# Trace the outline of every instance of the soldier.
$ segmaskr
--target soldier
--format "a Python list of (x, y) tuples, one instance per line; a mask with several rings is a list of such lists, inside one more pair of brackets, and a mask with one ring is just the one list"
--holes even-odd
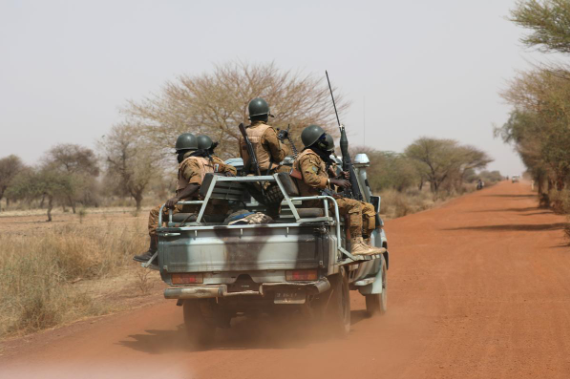
[[(363, 238), (365, 242), (369, 242), (372, 233), (376, 228), (376, 211), (373, 205), (364, 201), (361, 201), (362, 210), (363, 232)], [(330, 160), (330, 163), (326, 161), (329, 177), (336, 178), (349, 179), (349, 173), (346, 171), (342, 171), (338, 166), (337, 161)], [(330, 134), (326, 133), (324, 141), (326, 150), (338, 160), (334, 152), (335, 148), (334, 139)]]
[[(199, 208), (195, 205), (177, 205), (178, 201), (198, 198), (198, 192), (205, 175), (208, 173), (213, 173), (217, 172), (224, 173), (228, 176), (235, 176), (236, 170), (234, 167), (226, 164), (219, 158), (211, 155), (215, 146), (210, 138), (206, 136), (199, 136), (197, 137), (190, 133), (184, 133), (179, 136), (176, 143), (176, 147), (177, 159), (179, 164), (177, 189), (175, 196), (167, 201), (164, 208), (163, 213), (166, 217), (168, 209), (172, 209), (174, 214), (182, 212), (187, 213), (196, 212)], [(157, 250), (158, 246), (158, 238), (156, 232), (158, 225), (158, 217), (161, 205), (150, 210), (148, 227), (150, 239), (150, 245), (148, 251), (140, 255), (135, 255), (133, 259), (140, 262), (147, 262), (154, 254)], [(207, 204), (206, 213), (212, 214), (218, 211), (223, 211), (225, 207), (221, 206), (215, 210), (215, 204)]]
[[(305, 147), (295, 160), (293, 168), (301, 173), (302, 179), (298, 181), (299, 190), (301, 196), (312, 196), (319, 195), (322, 189), (329, 188), (333, 185), (342, 188), (346, 188), (350, 187), (350, 183), (347, 179), (330, 178), (327, 172), (326, 162), (330, 160), (330, 155), (329, 146), (327, 146), (325, 133), (323, 129), (316, 125), (310, 125), (303, 130), (301, 138)], [(349, 229), (351, 237), (351, 253), (355, 255), (363, 255), (380, 254), (381, 250), (365, 244), (362, 237), (362, 204), (357, 200), (340, 197), (336, 201), (339, 209), (340, 215), (349, 217)], [(321, 201), (315, 200), (316, 201), (303, 202), (303, 207), (315, 207), (320, 205)]]
[[(255, 98), (248, 104), (249, 118), (252, 124), (246, 128), (246, 133), (255, 153), (261, 174), (264, 175), (270, 175), (282, 169), (279, 164), (286, 156), (291, 154), (290, 148), (282, 143), (289, 133), (284, 129), (278, 132), (271, 126), (267, 124), (269, 116), (274, 116), (270, 114), (270, 109), (268, 104), (263, 98)], [(249, 191), (255, 199), (261, 203), (267, 206), (267, 214), (274, 219), (279, 217), (281, 202), (283, 198), (282, 194), (277, 185), (273, 183), (266, 182), (263, 185), (253, 184)], [(239, 144), (240, 155), (246, 164), (249, 160), (249, 155), (244, 137), (240, 137)], [(256, 169), (250, 165), (249, 169), (251, 173), (255, 173)], [(283, 170), (289, 171), (289, 167), (283, 167)]]
[[(270, 109), (268, 104), (263, 98), (255, 98), (248, 104), (249, 118), (252, 124), (246, 128), (248, 138), (253, 146), (262, 175), (270, 174), (279, 168), (279, 164), (286, 156), (291, 154), (289, 148), (282, 143), (289, 133), (285, 129), (278, 132), (274, 128), (267, 124), (269, 116), (274, 117), (270, 113)], [(245, 162), (249, 160), (249, 156), (244, 138), (240, 138), (239, 145), (240, 155)], [(251, 172), (254, 172), (255, 168), (251, 167)]]

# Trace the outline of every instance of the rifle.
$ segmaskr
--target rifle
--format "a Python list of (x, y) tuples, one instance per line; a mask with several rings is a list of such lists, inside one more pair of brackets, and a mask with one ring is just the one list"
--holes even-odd
[(340, 121), (335, 101), (331, 84), (328, 73), (325, 69), (325, 72), (335, 112), (340, 131), (340, 145), (342, 156), (342, 163), (343, 171), (348, 171), (350, 176), (349, 180), (351, 184), (351, 188), (344, 191), (349, 191), (349, 197), (361, 201), (363, 199), (358, 182), (351, 160), (348, 149), (348, 139), (346, 133), (345, 127)]
[(291, 146), (291, 148), (295, 158), (297, 158), (298, 152), (292, 139), (290, 136), (289, 132), (290, 130), (290, 124), (288, 124), (287, 131), (287, 137), (286, 137), (289, 142)]
[(255, 171), (258, 176), (261, 176), (261, 172), (253, 146), (247, 135), (244, 124), (240, 122), (239, 129), (244, 139), (248, 153), (249, 157), (249, 161), (244, 163), (244, 167), (246, 172), (250, 170), (252, 164), (254, 167)]

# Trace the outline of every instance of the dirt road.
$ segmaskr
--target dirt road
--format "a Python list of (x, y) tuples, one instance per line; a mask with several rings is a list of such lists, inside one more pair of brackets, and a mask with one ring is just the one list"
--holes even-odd
[(25, 342), (6, 344), (0, 358), (0, 377), (79, 378), (290, 378), (570, 378), (570, 251), (562, 231), (565, 218), (536, 208), (536, 202), (527, 185), (505, 183), (452, 201), (440, 208), (388, 222), (386, 227), (390, 241), (391, 263), (389, 274), (389, 312), (385, 317), (365, 319), (363, 296), (352, 294), (353, 330), (346, 340), (337, 340), (315, 335), (284, 320), (274, 327), (266, 320), (244, 320), (220, 337), (213, 348), (207, 351), (193, 351), (185, 345), (181, 309), (166, 300), (133, 312), (79, 323), (32, 337)]

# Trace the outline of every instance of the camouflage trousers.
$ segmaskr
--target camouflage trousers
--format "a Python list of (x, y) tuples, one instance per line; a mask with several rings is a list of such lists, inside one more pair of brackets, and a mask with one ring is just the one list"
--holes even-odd
[[(162, 204), (152, 209), (149, 214), (148, 225), (149, 236), (155, 236), (158, 225), (159, 214)], [(222, 203), (216, 203), (210, 202), (206, 207), (204, 214), (206, 215), (221, 214), (225, 214), (228, 212), (229, 206), (226, 202)], [(200, 209), (200, 205), (187, 205), (177, 204), (172, 211), (173, 215), (179, 213), (198, 213)], [(163, 211), (163, 224), (167, 223), (169, 214), (168, 209), (164, 208)]]
[[(368, 239), (376, 227), (375, 217), (376, 213), (373, 205), (369, 203), (363, 202), (357, 200), (345, 198), (336, 199), (339, 210), (339, 215), (342, 217), (346, 216), (348, 219), (348, 228), (351, 238), (359, 237), (364, 234)], [(303, 203), (303, 207), (313, 208), (322, 206), (320, 201), (312, 201)], [(329, 207), (331, 211), (334, 209), (332, 203)]]
[(371, 203), (361, 202), (362, 209), (363, 229), (363, 233), (366, 238), (369, 238), (372, 233), (376, 228), (376, 212), (374, 207)]
[[(348, 229), (352, 238), (362, 236), (362, 228), (363, 224), (362, 213), (362, 206), (361, 202), (353, 199), (343, 198), (337, 198), (336, 202), (338, 206), (340, 217), (348, 217)], [(319, 199), (314, 201), (303, 202), (303, 208), (313, 208), (322, 207), (322, 203)], [(329, 209), (334, 212), (334, 205), (330, 203)]]

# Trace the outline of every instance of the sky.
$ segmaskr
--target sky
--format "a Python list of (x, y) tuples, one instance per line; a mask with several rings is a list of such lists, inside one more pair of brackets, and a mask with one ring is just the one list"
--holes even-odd
[(315, 1), (191, 1), (129, 1), (18, 1), (0, 0), (0, 157), (16, 153), (28, 164), (40, 163), (43, 152), (58, 143), (75, 143), (95, 148), (97, 140), (122, 119), (121, 109), (128, 100), (140, 100), (160, 90), (164, 83), (182, 74), (198, 75), (212, 70), (213, 65), (235, 60), (253, 63), (274, 62), (281, 68), (323, 75), (327, 69), (333, 83), (352, 104), (343, 121), (350, 133), (350, 144), (400, 152), (418, 137), (451, 138), (484, 150), (495, 160), (488, 168), (508, 175), (520, 174), (525, 168), (512, 149), (493, 137), (493, 125), (501, 125), (507, 120), (510, 108), (499, 95), (516, 73), (530, 68), (543, 57), (523, 47), (519, 40), (526, 32), (506, 19), (515, 0)]

